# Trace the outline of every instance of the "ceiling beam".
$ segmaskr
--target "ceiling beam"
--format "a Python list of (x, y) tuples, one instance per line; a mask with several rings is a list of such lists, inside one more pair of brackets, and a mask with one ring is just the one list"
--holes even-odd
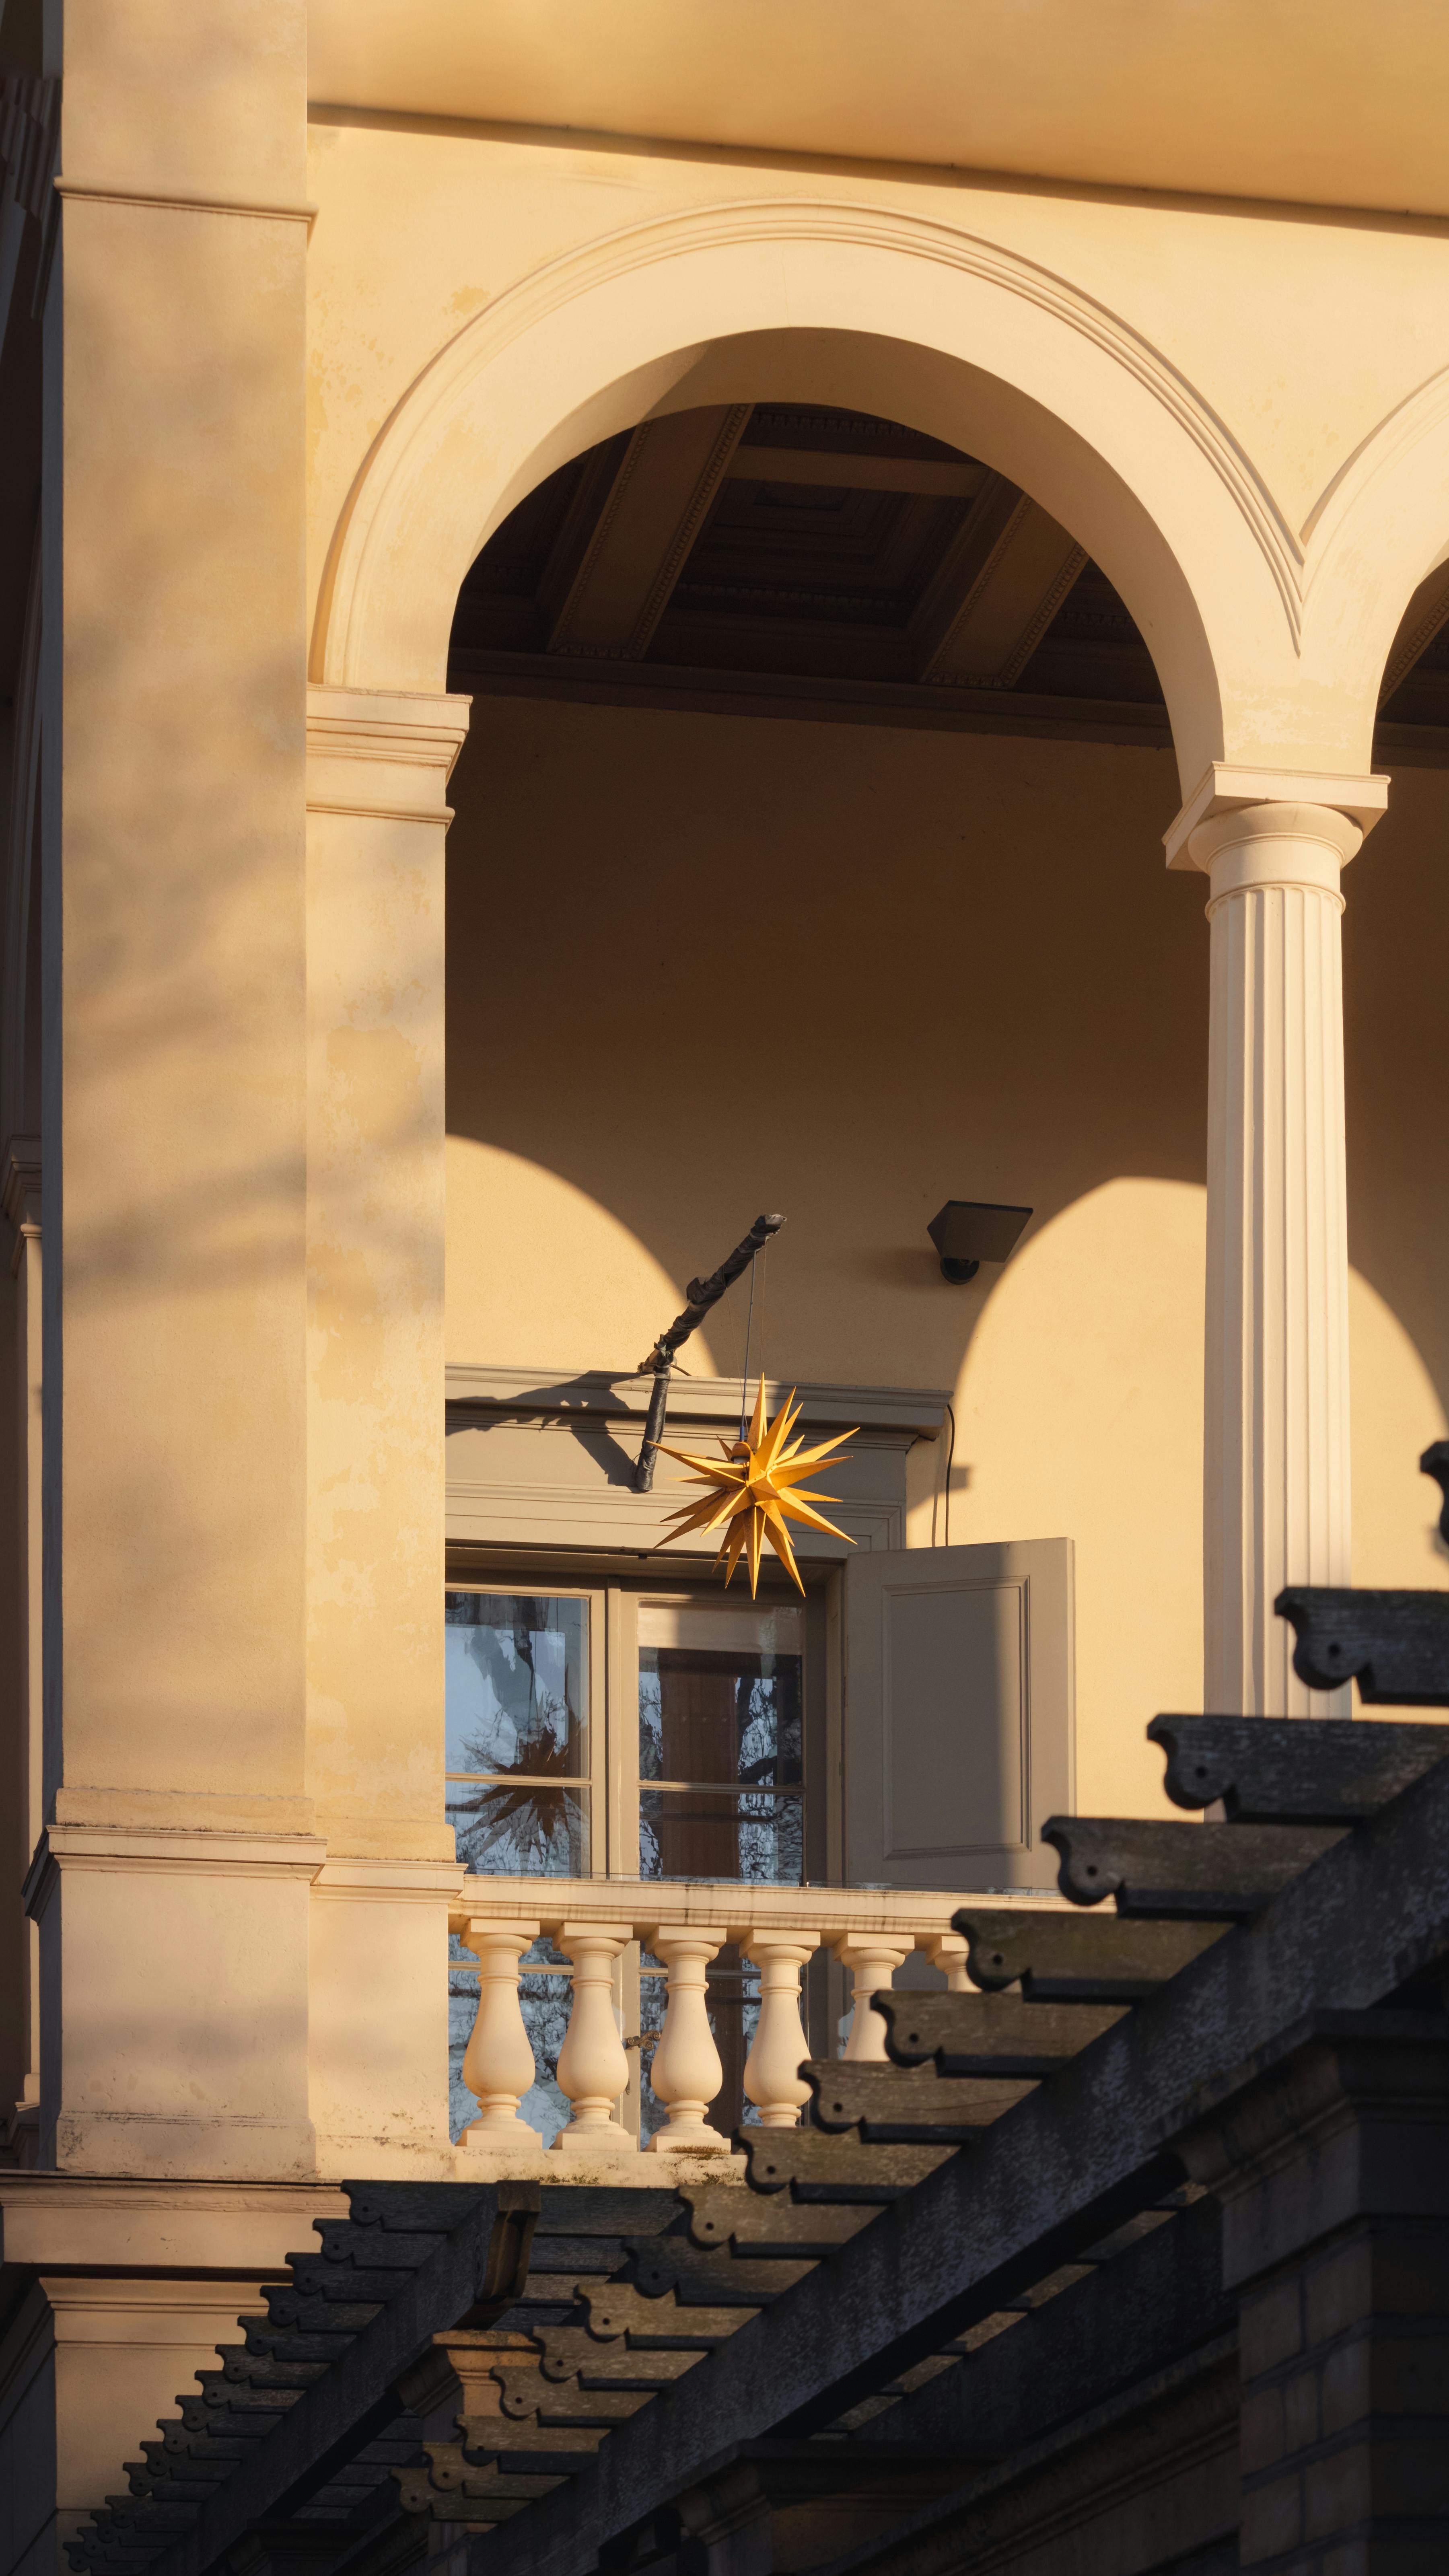
[(752, 408), (751, 404), (690, 409), (640, 424), (631, 436), (587, 548), (548, 638), (550, 652), (642, 659), (731, 460)]
[(925, 682), (956, 687), (1010, 687), (1016, 682), (1087, 561), (1086, 551), (1050, 515), (1001, 475), (988, 475), (953, 546), (949, 549), (910, 623), (917, 678)]
[(972, 497), (988, 478), (988, 469), (972, 460), (951, 461), (840, 454), (824, 451), (751, 445), (737, 447), (725, 469), (728, 479), (833, 487), (855, 490), (869, 489), (938, 497)]
[(1449, 560), (1437, 566), (1414, 591), (1387, 658), (1378, 699), (1380, 710), (1388, 703), (1449, 617)]

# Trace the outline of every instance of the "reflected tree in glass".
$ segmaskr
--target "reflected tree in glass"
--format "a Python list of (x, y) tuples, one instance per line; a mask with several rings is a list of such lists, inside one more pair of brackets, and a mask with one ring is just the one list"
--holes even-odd
[(458, 1591), (447, 1594), (449, 1816), (456, 1829), (458, 1856), (476, 1873), (581, 1876), (587, 1868), (586, 1715), (587, 1603), (566, 1598), (493, 1595)]

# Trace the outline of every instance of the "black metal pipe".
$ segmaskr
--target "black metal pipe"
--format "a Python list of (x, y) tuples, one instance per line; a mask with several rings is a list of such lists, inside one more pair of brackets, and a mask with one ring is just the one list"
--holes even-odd
[(635, 1489), (644, 1492), (652, 1489), (658, 1447), (665, 1424), (670, 1379), (675, 1353), (785, 1221), (781, 1214), (758, 1215), (751, 1228), (711, 1275), (689, 1281), (686, 1293), (689, 1301), (640, 1365), (640, 1374), (653, 1374), (654, 1380), (635, 1478)]

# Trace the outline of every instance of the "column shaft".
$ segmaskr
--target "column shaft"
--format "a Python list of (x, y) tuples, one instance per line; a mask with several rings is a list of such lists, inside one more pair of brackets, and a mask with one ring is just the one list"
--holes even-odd
[(1284, 1583), (1346, 1584), (1350, 1579), (1349, 1394), (1346, 1201), (1339, 872), (1361, 843), (1358, 826), (1330, 808), (1282, 804), (1251, 807), (1197, 827), (1188, 844), (1194, 863), (1210, 873), (1211, 977), (1205, 1428), (1205, 1707), (1226, 1713), (1349, 1714), (1348, 1693), (1313, 1693), (1292, 1673), (1292, 1635), (1272, 1607)]

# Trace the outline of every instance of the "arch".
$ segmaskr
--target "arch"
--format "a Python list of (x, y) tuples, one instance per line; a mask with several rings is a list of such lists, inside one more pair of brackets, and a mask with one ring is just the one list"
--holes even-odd
[(316, 618), (312, 676), (338, 685), (434, 691), (445, 686), (447, 639), (458, 587), (485, 539), (529, 488), (570, 456), (652, 411), (770, 392), (762, 368), (789, 399), (837, 399), (877, 408), (978, 455), (1026, 486), (1090, 551), (1126, 600), (1153, 654), (1166, 695), (1184, 783), (1192, 786), (1212, 758), (1328, 766), (1342, 757), (1342, 712), (1311, 703), (1300, 740), (1289, 740), (1303, 693), (1299, 649), (1304, 551), (1245, 454), (1198, 391), (1130, 325), (1059, 276), (968, 233), (876, 206), (791, 198), (700, 209), (619, 232), (537, 269), (462, 329), (407, 390), (364, 460), (333, 539)]

